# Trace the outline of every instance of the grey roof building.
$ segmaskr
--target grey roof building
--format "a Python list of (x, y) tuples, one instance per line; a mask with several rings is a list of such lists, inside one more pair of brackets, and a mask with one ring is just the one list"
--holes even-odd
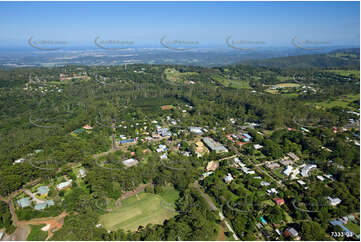
[(22, 208), (29, 207), (31, 204), (30, 198), (29, 197), (26, 197), (22, 198), (18, 200), (17, 201), (18, 205)]
[(46, 200), (45, 202), (36, 204), (34, 207), (35, 210), (42, 210), (46, 208), (47, 207), (53, 206), (55, 204), (53, 200)]
[(39, 188), (38, 186), (37, 192), (39, 195), (43, 195), (48, 194), (49, 190), (49, 187), (47, 186), (40, 186)]
[(203, 141), (209, 148), (217, 153), (226, 152), (228, 152), (228, 149), (226, 148), (221, 144), (215, 141), (212, 138), (206, 137), (202, 139)]
[(202, 128), (200, 127), (189, 127), (189, 131), (192, 133), (199, 135), (202, 135), (203, 133)]

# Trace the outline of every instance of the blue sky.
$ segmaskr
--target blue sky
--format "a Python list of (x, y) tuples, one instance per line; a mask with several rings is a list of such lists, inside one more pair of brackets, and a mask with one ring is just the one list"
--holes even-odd
[(158, 45), (162, 36), (176, 40), (197, 41), (201, 44), (223, 44), (228, 35), (237, 40), (262, 41), (271, 45), (289, 45), (292, 37), (296, 36), (300, 40), (326, 41), (335, 44), (359, 44), (360, 32), (360, 7), (359, 2), (192, 2), (59, 2), (0, 2), (0, 45), (26, 45), (27, 39), (31, 36), (38, 39), (66, 41), (70, 44), (77, 45), (91, 45), (95, 37), (99, 36), (105, 40), (113, 40), (132, 41), (138, 44), (151, 44)]

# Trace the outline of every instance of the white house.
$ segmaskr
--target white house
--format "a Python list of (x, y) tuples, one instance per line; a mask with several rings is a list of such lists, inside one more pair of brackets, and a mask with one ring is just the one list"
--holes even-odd
[(318, 180), (323, 181), (326, 179), (322, 176), (320, 175), (318, 175), (316, 176)]
[(15, 164), (23, 163), (25, 160), (25, 158), (21, 158), (14, 161)]
[(317, 168), (317, 165), (311, 164), (313, 165), (306, 165), (301, 171), (301, 175), (304, 177), (308, 177), (309, 175), (310, 170), (314, 168)]
[(329, 201), (330, 205), (335, 206), (336, 206), (342, 202), (342, 200), (340, 198), (336, 197), (337, 198), (332, 198), (328, 196), (328, 197), (325, 198)]
[(61, 184), (56, 185), (57, 190), (61, 190), (71, 186), (72, 185), (72, 181), (71, 179), (65, 182), (59, 183)]
[(160, 154), (160, 159), (163, 159), (161, 160), (166, 159), (168, 158), (166, 153), (165, 153), (161, 155)]
[(226, 177), (224, 179), (225, 182), (228, 183), (232, 182), (234, 179), (232, 176), (232, 174), (228, 173)]
[(278, 194), (278, 191), (274, 188), (269, 189), (267, 191), (268, 195), (274, 195)]
[(160, 144), (156, 150), (158, 153), (163, 152), (168, 150), (167, 146), (162, 144)]

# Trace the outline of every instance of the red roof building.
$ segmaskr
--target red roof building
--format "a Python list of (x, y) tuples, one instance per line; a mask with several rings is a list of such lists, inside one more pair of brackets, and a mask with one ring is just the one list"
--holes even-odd
[(84, 129), (89, 130), (93, 129), (93, 127), (91, 127), (91, 126), (87, 124), (88, 125), (83, 126)]
[(273, 200), (276, 204), (280, 206), (284, 204), (285, 203), (284, 199), (280, 198), (274, 198)]
[(237, 144), (240, 148), (241, 147), (249, 142), (239, 142), (241, 141), (237, 142)]

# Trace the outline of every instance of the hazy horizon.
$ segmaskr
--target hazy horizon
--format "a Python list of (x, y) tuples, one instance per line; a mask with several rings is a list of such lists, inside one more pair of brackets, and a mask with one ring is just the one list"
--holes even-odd
[(118, 43), (126, 47), (148, 47), (153, 48), (162, 47), (160, 42), (163, 38), (169, 42), (187, 45), (190, 41), (198, 48), (206, 48), (210, 46), (226, 47), (227, 37), (240, 46), (254, 45), (260, 48), (273, 46), (284, 47), (292, 47), (292, 39), (296, 38), (299, 43), (332, 46), (359, 46), (360, 40), (360, 25), (359, 2), (131, 2), (0, 2), (0, 47), (29, 47), (29, 37), (34, 41), (57, 41), (66, 43), (63, 47), (75, 46), (88, 47), (97, 47), (94, 43), (96, 38), (113, 46)]

